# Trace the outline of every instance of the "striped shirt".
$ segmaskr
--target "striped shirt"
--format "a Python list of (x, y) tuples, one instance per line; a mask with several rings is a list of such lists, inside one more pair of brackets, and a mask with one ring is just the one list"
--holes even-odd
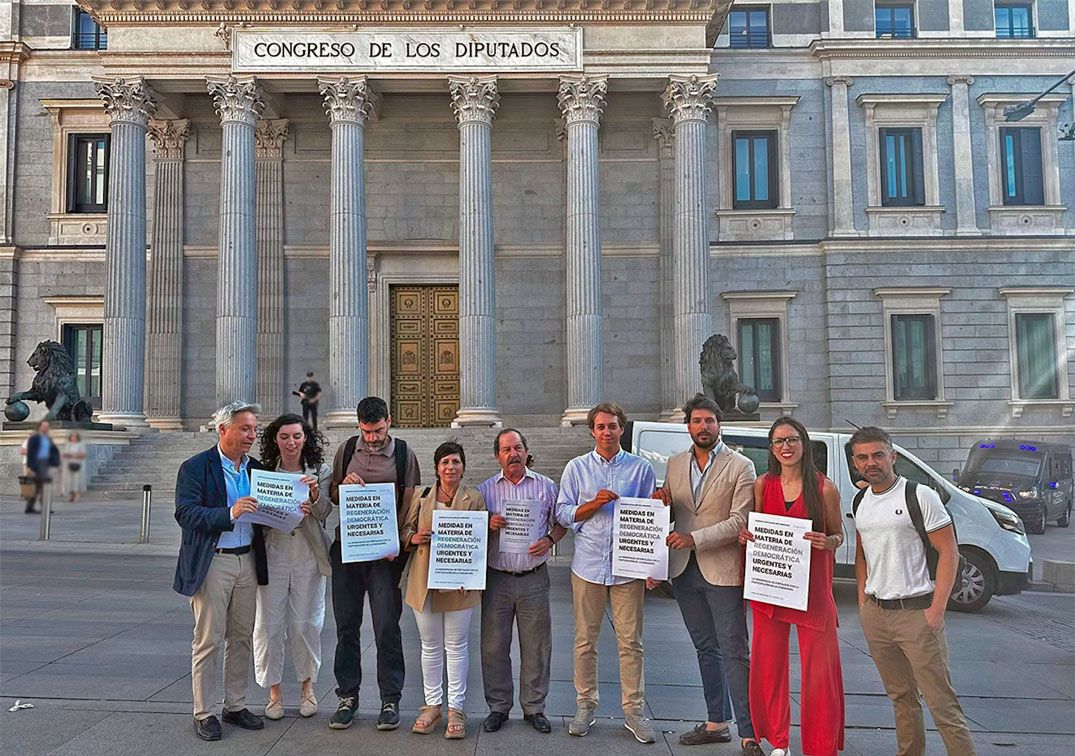
[[(502, 512), (504, 502), (510, 500), (531, 500), (540, 502), (542, 506), (542, 517), (547, 523), (546, 531), (550, 531), (556, 522), (555, 514), (558, 488), (556, 482), (527, 468), (524, 477), (515, 485), (500, 472), (481, 483), (478, 487), (491, 516)], [(523, 572), (533, 569), (547, 561), (548, 552), (541, 557), (533, 557), (528, 554), (516, 554), (502, 553), (499, 548), (500, 531), (490, 532), (488, 548), (488, 566), (497, 570), (509, 572)]]

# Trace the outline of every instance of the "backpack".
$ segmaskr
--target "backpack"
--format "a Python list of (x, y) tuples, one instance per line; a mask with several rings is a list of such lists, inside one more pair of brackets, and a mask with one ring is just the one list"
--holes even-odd
[[(913, 525), (923, 544), (926, 556), (928, 573), (931, 580), (935, 580), (939, 554), (930, 541), (924, 525), (924, 520), (917, 494), (918, 483), (907, 478), (905, 488), (905, 505)], [(966, 563), (962, 554), (957, 551), (958, 557), (957, 571), (952, 589), (953, 594), (962, 589), (964, 584)], [(855, 496), (852, 503), (852, 516), (856, 517), (859, 506), (869, 488), (863, 488)], [(958, 542), (958, 537), (956, 530), (955, 519), (945, 505), (950, 518), (954, 536)]]

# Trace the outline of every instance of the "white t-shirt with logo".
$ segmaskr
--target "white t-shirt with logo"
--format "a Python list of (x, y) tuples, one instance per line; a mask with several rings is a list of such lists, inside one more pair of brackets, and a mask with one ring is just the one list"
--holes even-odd
[[(878, 496), (868, 487), (855, 516), (857, 532), (862, 545), (868, 570), (865, 588), (866, 593), (879, 599), (903, 599), (924, 595), (934, 591), (934, 582), (929, 576), (924, 546), (907, 510), (905, 497), (906, 479), (899, 477), (891, 489)], [(950, 524), (951, 518), (936, 492), (928, 486), (918, 484), (916, 491), (926, 532), (931, 533)]]

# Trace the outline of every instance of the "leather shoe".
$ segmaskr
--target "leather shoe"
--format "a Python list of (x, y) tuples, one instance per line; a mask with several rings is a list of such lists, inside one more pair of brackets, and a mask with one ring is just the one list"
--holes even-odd
[(539, 712), (537, 713), (524, 715), (524, 721), (532, 725), (535, 730), (542, 733), (550, 733), (552, 728), (549, 720), (543, 713)]
[(202, 720), (194, 719), (194, 728), (197, 736), (201, 739), (207, 741), (216, 741), (221, 739), (222, 733), (221, 725), (216, 716), (211, 715)]
[(491, 733), (500, 730), (503, 725), (508, 719), (508, 715), (497, 711), (493, 711), (487, 716), (482, 725), (483, 731)]
[(223, 716), (223, 721), (241, 728), (251, 730), (259, 730), (264, 728), (264, 722), (262, 718), (255, 715), (245, 708), (234, 712), (224, 711)]

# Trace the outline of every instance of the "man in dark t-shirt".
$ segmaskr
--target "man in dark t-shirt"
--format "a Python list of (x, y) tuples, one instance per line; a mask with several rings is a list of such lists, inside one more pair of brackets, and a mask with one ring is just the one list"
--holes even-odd
[(310, 424), (315, 431), (317, 428), (317, 406), (321, 391), (319, 384), (315, 381), (313, 372), (307, 372), (305, 380), (294, 394), (300, 397), (302, 409), (302, 413), (304, 421)]

